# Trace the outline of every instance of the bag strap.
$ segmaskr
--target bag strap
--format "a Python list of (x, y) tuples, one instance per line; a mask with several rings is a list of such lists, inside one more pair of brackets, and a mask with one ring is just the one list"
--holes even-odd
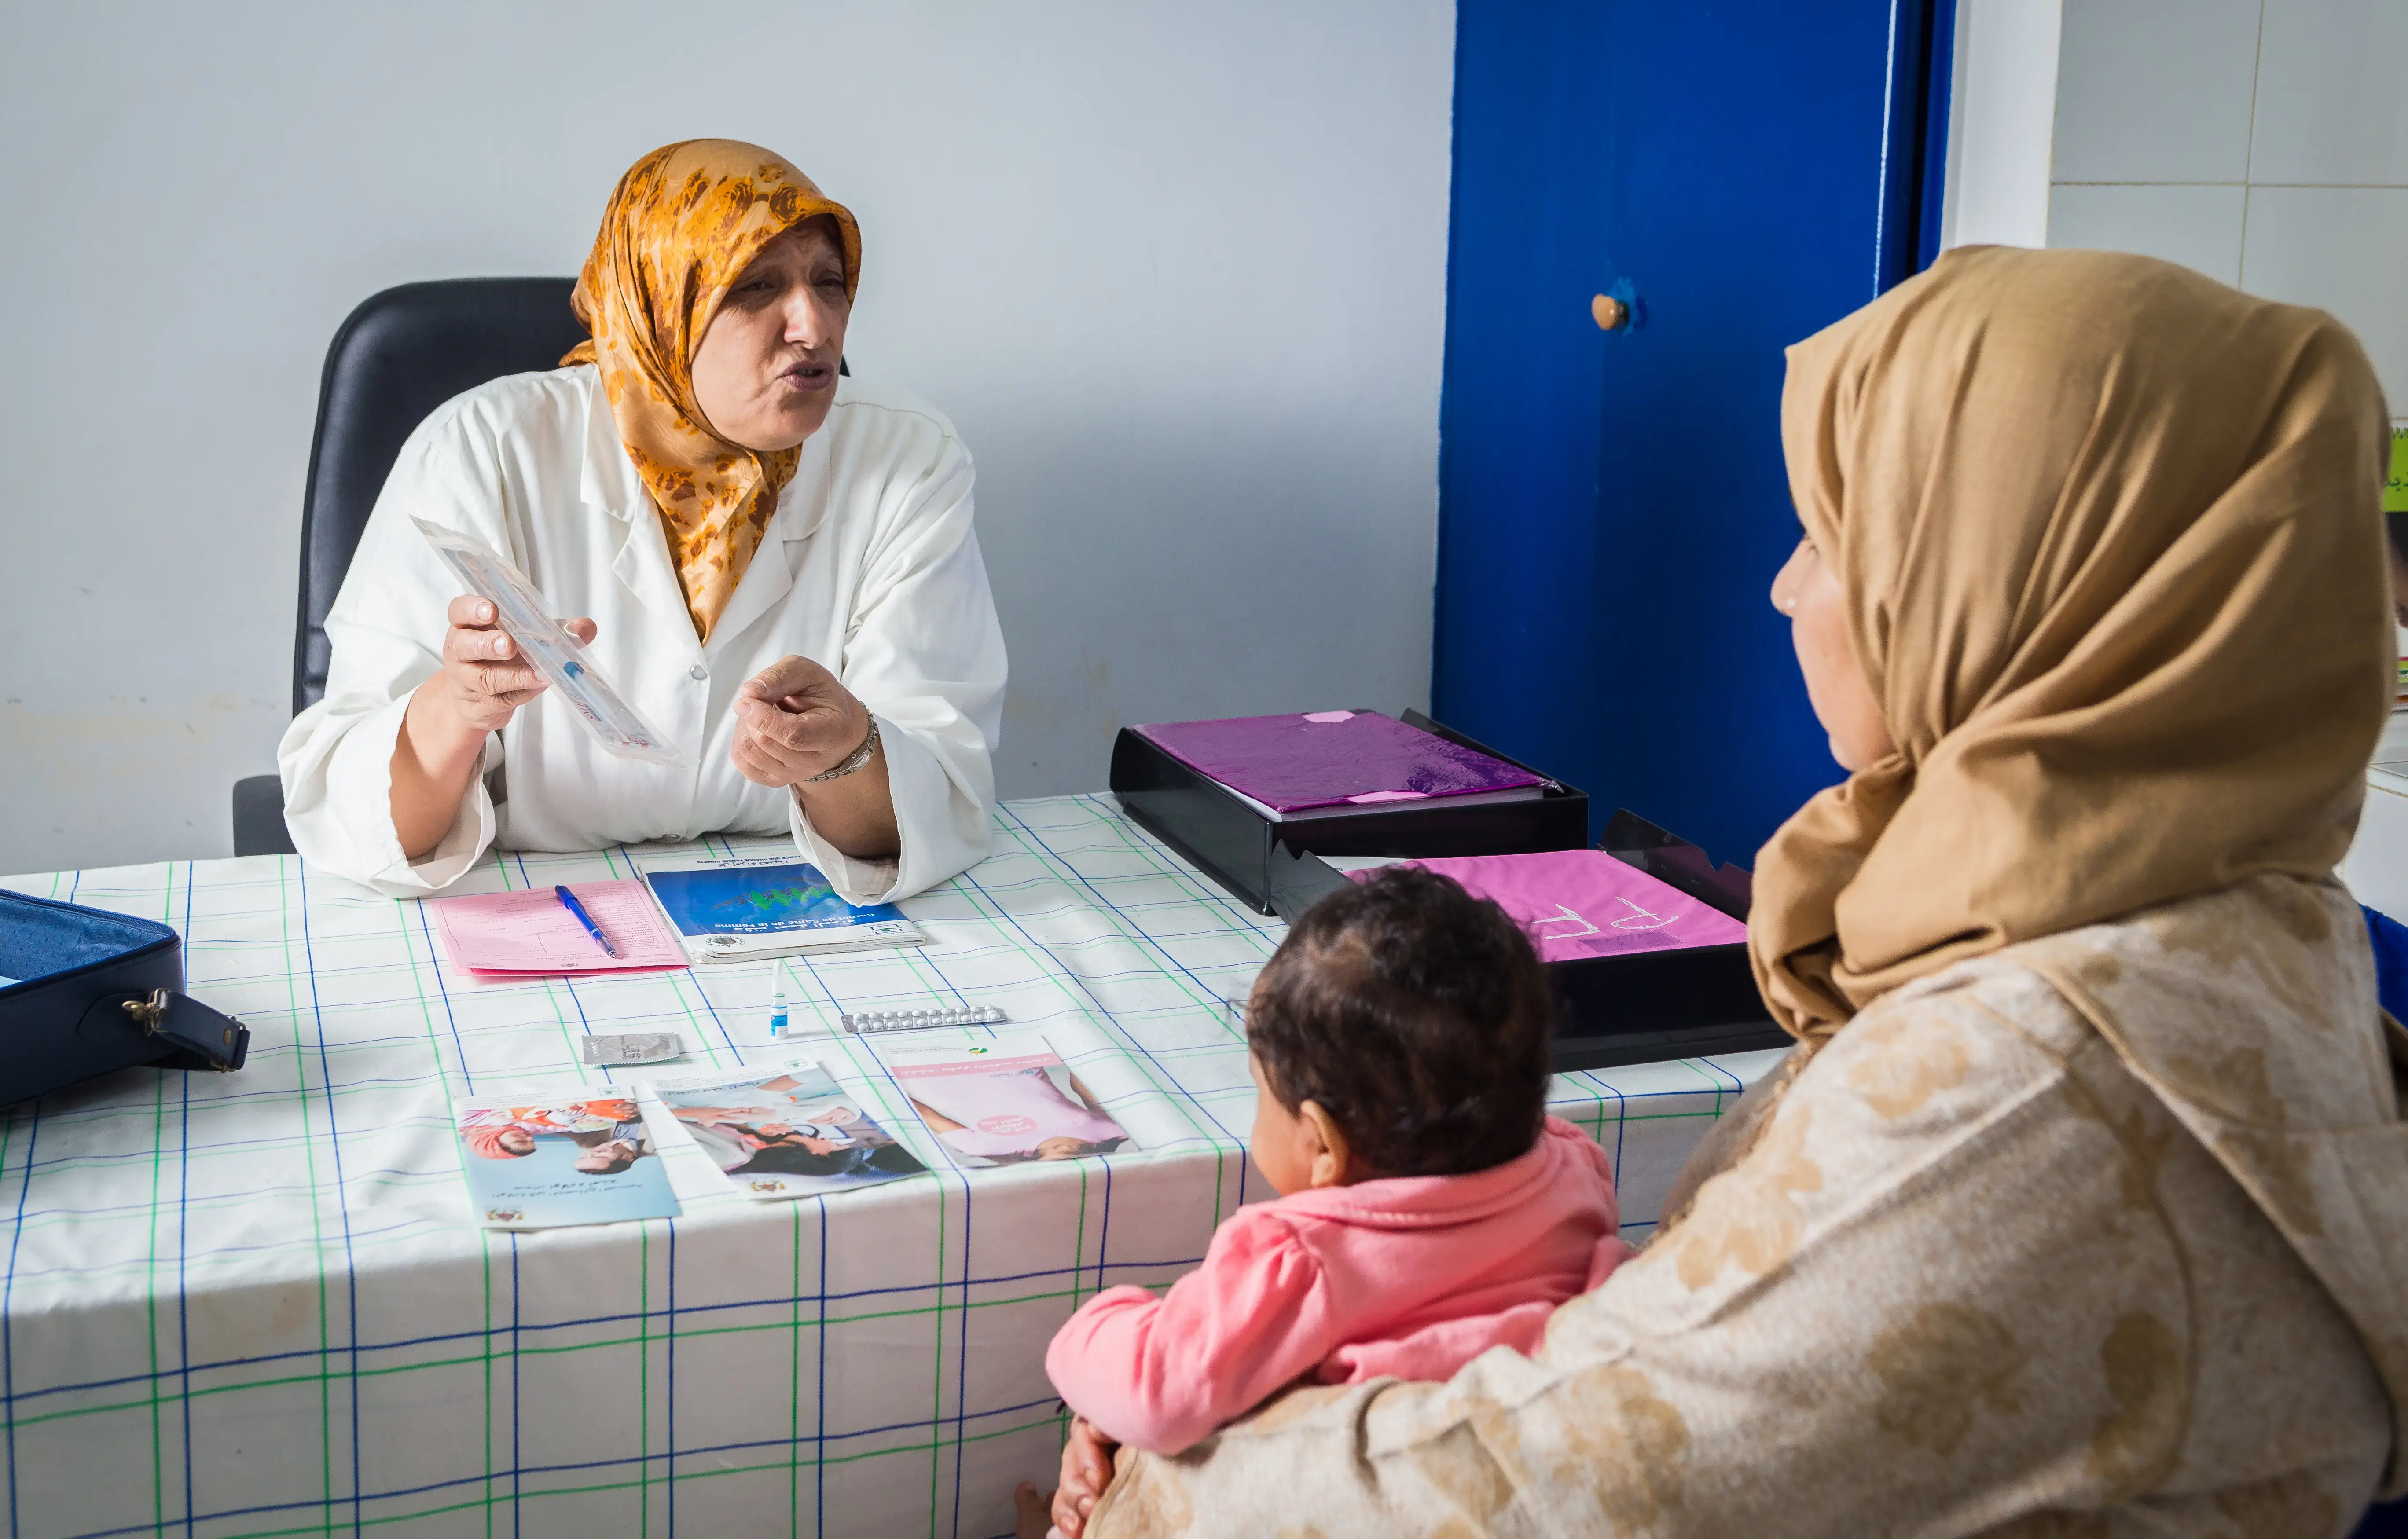
[(233, 1072), (244, 1066), (251, 1033), (236, 1019), (216, 1011), (187, 995), (162, 989), (146, 1000), (126, 1002), (122, 1008), (148, 1034), (161, 1039), (178, 1050), (154, 1062), (159, 1068)]

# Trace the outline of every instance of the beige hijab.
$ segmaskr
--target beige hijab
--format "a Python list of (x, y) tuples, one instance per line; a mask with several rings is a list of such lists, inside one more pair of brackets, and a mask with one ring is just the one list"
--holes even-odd
[(1790, 350), (1782, 425), (1795, 506), (1845, 591), (1852, 640), (1899, 752), (1809, 801), (1759, 854), (1749, 937), (1757, 980), (1777, 1020), (1812, 1044), (1885, 990), (1973, 955), (2272, 872), (2325, 877), (2351, 842), (2369, 760), (2390, 701), (2392, 643), (2378, 506), (2388, 434), (2379, 385), (2353, 335), (2323, 312), (2261, 301), (2155, 259), (2092, 252), (1967, 249)]
[(622, 176), (573, 293), (574, 310), (594, 335), (561, 362), (596, 363), (620, 437), (656, 506), (697, 635), (706, 641), (750, 563), (800, 457), (796, 449), (761, 453), (722, 437), (710, 425), (694, 396), (691, 363), (729, 288), (765, 246), (793, 225), (822, 214), (834, 218), (843, 249), (848, 299), (857, 289), (861, 250), (855, 219), (787, 161), (758, 146), (729, 140), (695, 140), (667, 145), (644, 156)]

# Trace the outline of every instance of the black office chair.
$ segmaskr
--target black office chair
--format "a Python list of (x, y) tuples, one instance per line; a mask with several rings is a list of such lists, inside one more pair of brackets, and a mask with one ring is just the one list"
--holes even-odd
[[(570, 308), (571, 279), (563, 278), (452, 279), (408, 284), (384, 291), (363, 302), (338, 328), (325, 361), (305, 494), (292, 702), (296, 714), (322, 697), (331, 651), (322, 628), (376, 502), (405, 439), (435, 408), (466, 390), (505, 375), (549, 369), (588, 335)], [(278, 776), (240, 779), (232, 791), (235, 854), (293, 853)]]

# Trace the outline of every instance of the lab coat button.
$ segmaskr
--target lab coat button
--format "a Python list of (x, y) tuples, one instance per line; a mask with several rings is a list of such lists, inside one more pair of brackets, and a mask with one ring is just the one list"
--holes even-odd
[(708, 677), (706, 668), (701, 663), (695, 663), (689, 670), (690, 677), (696, 681), (702, 681)]

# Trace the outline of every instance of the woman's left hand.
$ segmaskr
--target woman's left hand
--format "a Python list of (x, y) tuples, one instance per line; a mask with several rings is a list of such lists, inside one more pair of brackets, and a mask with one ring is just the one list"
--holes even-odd
[(839, 778), (813, 784), (810, 778), (840, 763), (868, 740), (873, 721), (866, 706), (827, 668), (801, 656), (788, 656), (741, 685), (734, 705), (737, 724), (731, 760), (748, 779), (765, 786), (792, 788), (812, 827), (822, 838), (854, 859), (882, 860), (896, 858), (901, 845), (882, 746), (873, 750), (864, 762)]
[(870, 718), (867, 708), (824, 666), (801, 656), (788, 656), (741, 685), (733, 706), (738, 726), (730, 757), (744, 777), (761, 786), (793, 786), (835, 765), (859, 748), (869, 733)]

